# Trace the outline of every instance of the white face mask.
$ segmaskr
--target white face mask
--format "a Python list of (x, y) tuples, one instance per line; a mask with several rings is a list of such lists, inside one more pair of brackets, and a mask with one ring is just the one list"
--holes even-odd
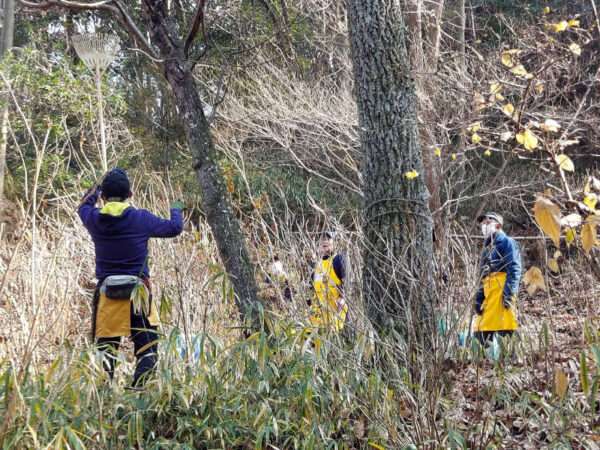
[(489, 223), (481, 225), (481, 230), (484, 237), (487, 238), (493, 234), (497, 229), (496, 227), (496, 223), (492, 222)]

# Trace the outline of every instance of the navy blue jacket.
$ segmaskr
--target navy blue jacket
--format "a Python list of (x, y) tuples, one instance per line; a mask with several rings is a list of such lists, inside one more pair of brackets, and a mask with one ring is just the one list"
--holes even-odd
[[(497, 231), (493, 236), (486, 239), (480, 261), (480, 274), (481, 278), (485, 277), (487, 274), (497, 272), (505, 272), (507, 275), (503, 293), (503, 298), (510, 298), (514, 295), (518, 294), (522, 271), (521, 257), (519, 247), (516, 241), (508, 236), (503, 231)], [(484, 299), (484, 292), (482, 284), (477, 292), (476, 301), (477, 308), (480, 308)]]
[(170, 209), (170, 220), (162, 219), (143, 209), (139, 209), (129, 206), (118, 216), (101, 213), (100, 209), (95, 207), (100, 191), (96, 192), (89, 196), (79, 208), (78, 213), (84, 225), (90, 234), (94, 243), (96, 258), (96, 277), (100, 280), (112, 275), (132, 275), (144, 277), (149, 277), (149, 270), (147, 262), (148, 250), (148, 240), (153, 237), (165, 238), (178, 236), (183, 228), (183, 221), (181, 211), (177, 209)]

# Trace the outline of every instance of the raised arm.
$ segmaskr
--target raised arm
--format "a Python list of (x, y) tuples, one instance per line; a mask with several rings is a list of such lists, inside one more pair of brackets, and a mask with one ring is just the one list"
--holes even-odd
[(183, 219), (181, 210), (177, 208), (170, 208), (170, 219), (162, 219), (149, 212), (144, 210), (144, 223), (145, 223), (150, 237), (165, 238), (178, 236), (183, 231)]
[(95, 206), (97, 202), (100, 195), (100, 191), (98, 187), (94, 187), (87, 192), (84, 196), (79, 206), (78, 211), (79, 216), (84, 226), (88, 227), (93, 213), (96, 208)]

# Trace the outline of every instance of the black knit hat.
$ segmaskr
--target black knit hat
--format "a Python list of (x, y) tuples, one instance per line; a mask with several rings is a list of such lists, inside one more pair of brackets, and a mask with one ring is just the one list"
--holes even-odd
[(130, 183), (127, 174), (123, 169), (116, 168), (107, 173), (101, 185), (102, 196), (107, 199), (113, 198), (126, 199), (130, 197)]

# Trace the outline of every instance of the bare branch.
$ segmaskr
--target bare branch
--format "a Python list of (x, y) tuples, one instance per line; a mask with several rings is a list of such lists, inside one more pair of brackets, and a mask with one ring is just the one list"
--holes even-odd
[(46, 0), (37, 2), (25, 0), (19, 0), (22, 5), (34, 9), (47, 10), (56, 7), (61, 7), (76, 10), (104, 10), (112, 12), (116, 12), (115, 6), (111, 6), (112, 0), (106, 0), (89, 3), (66, 0)]
[(151, 55), (155, 61), (158, 56), (128, 13), (119, 0), (109, 0), (97, 1), (89, 3), (80, 1), (62, 0), (46, 0), (37, 2), (26, 0), (19, 0), (22, 5), (29, 8), (39, 10), (48, 10), (54, 8), (59, 8), (82, 11), (86, 10), (97, 11), (106, 11), (112, 14), (119, 23), (127, 30), (129, 34), (145, 52)]
[(204, 11), (206, 0), (198, 0), (198, 2), (192, 23), (189, 30), (185, 43), (184, 50), (184, 54), (187, 56), (190, 48), (197, 34), (200, 27), (202, 27), (202, 32), (204, 40), (206, 41), (205, 29), (204, 28)]
[(121, 15), (121, 19), (123, 24), (134, 37), (137, 41), (140, 46), (155, 59), (159, 57), (154, 50), (149, 42), (145, 38), (142, 32), (136, 25), (131, 17), (126, 11), (122, 4), (119, 0), (114, 1), (116, 7), (119, 11)]

